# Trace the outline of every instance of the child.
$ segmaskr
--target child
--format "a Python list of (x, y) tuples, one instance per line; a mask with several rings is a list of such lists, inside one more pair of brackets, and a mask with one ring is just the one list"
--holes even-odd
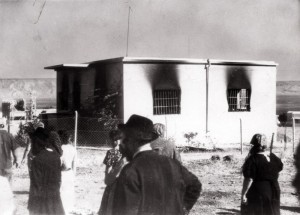
[(0, 176), (0, 188), (1, 192), (0, 199), (0, 208), (1, 214), (10, 215), (14, 214), (15, 207), (14, 206), (13, 195), (9, 182), (6, 177), (2, 176)]
[(63, 154), (61, 158), (62, 162), (62, 181), (60, 190), (61, 196), (62, 201), (65, 212), (66, 215), (73, 211), (75, 197), (74, 196), (75, 193), (74, 188), (75, 167), (76, 151), (76, 150), (72, 144), (71, 137), (71, 135), (66, 131), (60, 131), (59, 133), (61, 140), (62, 144), (62, 148)]
[(113, 148), (107, 151), (106, 155), (103, 162), (106, 166), (105, 171), (105, 177), (104, 181), (107, 186), (106, 186), (102, 199), (101, 205), (98, 214), (104, 215), (108, 215), (112, 214), (112, 205), (115, 183), (115, 182), (119, 174), (126, 163), (126, 159), (122, 157), (122, 154), (120, 153), (119, 146), (120, 141), (121, 137), (121, 132), (118, 130), (114, 130), (110, 132), (109, 136), (111, 141), (111, 145)]

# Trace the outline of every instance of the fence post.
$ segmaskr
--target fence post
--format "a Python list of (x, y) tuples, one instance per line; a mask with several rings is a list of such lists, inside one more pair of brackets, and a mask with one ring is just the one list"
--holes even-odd
[(240, 144), (241, 150), (241, 154), (243, 154), (243, 146), (242, 133), (242, 120), (240, 117)]
[[(77, 142), (78, 126), (78, 111), (75, 111), (75, 121), (74, 136), (74, 145), (76, 153), (77, 153)], [(76, 175), (76, 168), (77, 166), (75, 161), (74, 170), (74, 175)]]
[(295, 147), (294, 148), (295, 142), (295, 119), (293, 116), (292, 120), (292, 124), (293, 128), (292, 126), (293, 130), (292, 129), (293, 132), (293, 153), (294, 155), (294, 151)]
[(78, 125), (78, 113), (79, 112), (75, 111), (75, 121), (74, 136), (74, 146), (76, 150), (77, 148), (77, 139)]

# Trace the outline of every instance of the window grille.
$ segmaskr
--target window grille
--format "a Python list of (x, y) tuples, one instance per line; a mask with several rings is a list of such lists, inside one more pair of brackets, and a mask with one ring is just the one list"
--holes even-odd
[(155, 90), (153, 93), (153, 111), (154, 115), (176, 114), (180, 114), (181, 110), (180, 101), (180, 95), (181, 91), (179, 90)]
[(250, 89), (229, 89), (228, 92), (228, 97), (229, 111), (231, 112), (235, 112), (250, 111)]

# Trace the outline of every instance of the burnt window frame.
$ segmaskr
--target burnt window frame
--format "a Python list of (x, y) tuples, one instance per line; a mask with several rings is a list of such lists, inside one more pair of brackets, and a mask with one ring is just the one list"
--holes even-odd
[(181, 89), (155, 89), (157, 90), (153, 90), (153, 115), (176, 115), (181, 114)]
[[(227, 92), (228, 110), (228, 112), (250, 112), (251, 110), (251, 89), (247, 88), (235, 88), (233, 89), (228, 89)], [(243, 96), (241, 92), (242, 90), (246, 90), (246, 96)], [(243, 100), (245, 104), (241, 104), (243, 103)]]

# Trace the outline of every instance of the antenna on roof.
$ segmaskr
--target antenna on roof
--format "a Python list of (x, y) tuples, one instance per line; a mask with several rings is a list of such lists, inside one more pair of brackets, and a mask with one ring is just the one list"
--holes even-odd
[(127, 41), (126, 54), (126, 58), (128, 55), (128, 51), (129, 41), (129, 37), (130, 23), (130, 16), (131, 8), (129, 5), (128, 12), (128, 21), (127, 36)]

